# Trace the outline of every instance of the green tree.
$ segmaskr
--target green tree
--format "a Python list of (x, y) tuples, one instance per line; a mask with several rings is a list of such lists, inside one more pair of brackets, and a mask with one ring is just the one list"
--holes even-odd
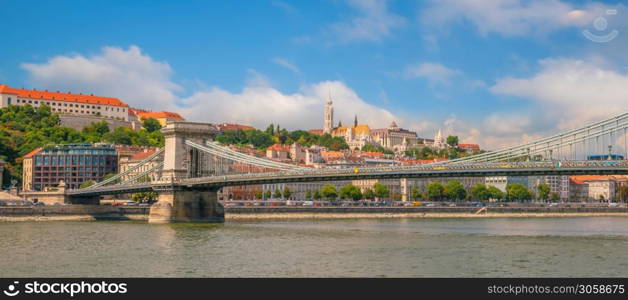
[(284, 186), (283, 195), (284, 199), (289, 199), (292, 194), (289, 188), (286, 186), (285, 188)]
[(263, 199), (263, 192), (261, 191), (257, 191), (255, 195), (256, 195), (256, 199), (261, 200)]
[(143, 118), (142, 121), (142, 125), (146, 131), (150, 132), (154, 132), (160, 130), (162, 127), (158, 120), (157, 120), (153, 118)]
[(341, 187), (340, 192), (340, 197), (344, 199), (351, 199), (355, 201), (359, 200), (362, 198), (362, 194), (359, 188), (351, 184), (347, 184), (347, 185)]
[(507, 192), (507, 196), (508, 200), (513, 201), (523, 201), (530, 200), (532, 196), (530, 191), (522, 184), (516, 183), (511, 183), (513, 184), (508, 184), (506, 188)]
[(278, 188), (276, 189), (275, 190), (273, 194), (273, 198), (277, 199), (280, 198), (281, 198), (282, 194), (280, 190)]
[(491, 199), (494, 199), (498, 201), (502, 201), (505, 197), (505, 195), (501, 190), (494, 186), (488, 186), (487, 189)]
[(272, 194), (273, 193), (269, 190), (268, 190), (264, 192), (265, 199), (267, 200), (271, 198)]
[(311, 199), (312, 197), (312, 191), (309, 189), (307, 189), (305, 193), (305, 198), (307, 199)]
[(413, 187), (411, 190), (410, 196), (412, 200), (419, 200), (421, 197), (422, 196), (420, 191), (417, 187)]
[(338, 196), (338, 194), (335, 186), (328, 184), (322, 187), (320, 192), (323, 197), (326, 198), (331, 201), (335, 200)]
[(444, 192), (444, 188), (442, 184), (438, 181), (436, 181), (429, 184), (428, 183), (427, 189), (428, 199), (433, 201), (436, 200), (442, 200), (442, 199)]
[(558, 193), (554, 192), (552, 193), (551, 194), (551, 201), (553, 202), (557, 202), (560, 198)]
[(444, 194), (448, 199), (455, 200), (464, 200), (466, 196), (466, 191), (464, 187), (461, 182), (454, 180), (452, 180), (446, 183), (444, 190)]
[(95, 184), (95, 182), (90, 180), (88, 181), (87, 181), (80, 185), (80, 189), (89, 187)]
[(365, 199), (372, 200), (375, 198), (375, 195), (372, 189), (370, 188), (366, 188), (364, 191), (363, 196)]
[(322, 198), (321, 194), (319, 190), (315, 190), (313, 194), (313, 199), (316, 200), (320, 200)]
[(491, 194), (485, 184), (476, 184), (473, 188), (472, 186), (471, 193), (472, 197), (480, 201), (485, 201), (491, 198)]
[(540, 200), (547, 201), (551, 190), (549, 185), (545, 184), (538, 184), (537, 186), (538, 196)]
[(89, 125), (84, 127), (81, 132), (87, 142), (98, 142), (102, 140), (104, 134), (108, 133), (110, 131), (108, 123), (105, 121), (101, 121), (99, 122), (93, 122)]
[(376, 183), (373, 185), (373, 189), (375, 197), (379, 198), (377, 199), (387, 198), (390, 196), (390, 192), (388, 187), (387, 186), (380, 183)]
[(449, 146), (453, 148), (457, 148), (458, 146), (459, 140), (458, 136), (451, 136), (451, 135), (447, 137), (446, 142)]
[(623, 184), (618, 188), (618, 192), (619, 200), (623, 202), (628, 202), (628, 184)]

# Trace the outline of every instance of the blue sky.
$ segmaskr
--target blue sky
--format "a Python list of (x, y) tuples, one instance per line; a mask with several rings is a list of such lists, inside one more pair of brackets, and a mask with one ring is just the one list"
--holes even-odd
[[(293, 129), (322, 128), (322, 102), (330, 91), (335, 103), (337, 121), (350, 122), (356, 113), (362, 122), (375, 128), (387, 126), (394, 118), (401, 127), (415, 129), (420, 136), (431, 137), (438, 128), (460, 136), (463, 141), (480, 143), (489, 149), (518, 143), (623, 112), (628, 108), (628, 25), (625, 6), (616, 2), (585, 1), (465, 0), (426, 1), (334, 0), (308, 1), (24, 1), (0, 0), (3, 43), (0, 52), (0, 82), (12, 86), (89, 93), (118, 97), (132, 106), (179, 111), (191, 120), (211, 122), (237, 122), (263, 127), (272, 122)], [(617, 37), (605, 43), (592, 42), (583, 35), (584, 29), (602, 36), (617, 29)], [(608, 25), (602, 29), (599, 18), (604, 18)]]

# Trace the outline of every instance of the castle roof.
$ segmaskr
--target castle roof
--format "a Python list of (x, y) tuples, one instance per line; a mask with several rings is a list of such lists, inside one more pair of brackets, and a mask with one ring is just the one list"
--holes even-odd
[(124, 107), (128, 107), (128, 105), (116, 98), (108, 97), (95, 96), (92, 94), (88, 95), (57, 92), (51, 92), (47, 90), (42, 91), (12, 88), (5, 84), (0, 84), (0, 94), (12, 94), (18, 96), (16, 97), (25, 98), (47, 100), (62, 101), (78, 103), (93, 104), (106, 105)]

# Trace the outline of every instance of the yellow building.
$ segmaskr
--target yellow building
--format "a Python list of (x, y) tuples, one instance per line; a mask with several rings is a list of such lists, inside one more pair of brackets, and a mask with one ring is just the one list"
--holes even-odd
[(131, 109), (131, 113), (134, 114), (137, 119), (141, 121), (142, 119), (151, 118), (155, 119), (159, 122), (162, 127), (165, 127), (168, 121), (186, 121), (183, 117), (177, 113), (164, 111), (158, 112), (145, 111), (137, 109)]

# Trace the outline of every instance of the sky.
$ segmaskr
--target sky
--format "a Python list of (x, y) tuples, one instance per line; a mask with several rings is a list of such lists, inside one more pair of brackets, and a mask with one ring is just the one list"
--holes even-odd
[(121, 0), (59, 1), (1, 0), (0, 82), (14, 87), (79, 92), (119, 98), (133, 107), (179, 112), (190, 121), (239, 123), (264, 128), (271, 123), (290, 129), (322, 129), (324, 100), (330, 95), (334, 103), (335, 122), (351, 123), (355, 117), (372, 128), (386, 128), (394, 119), (400, 127), (415, 130), (420, 137), (432, 138), (439, 129), (447, 135), (458, 135), (462, 143), (479, 143), (484, 149), (494, 149), (526, 142), (626, 112), (628, 108), (628, 22), (626, 4), (609, 1), (514, 0), (330, 0), (308, 1), (267, 0), (249, 1), (125, 1)]

